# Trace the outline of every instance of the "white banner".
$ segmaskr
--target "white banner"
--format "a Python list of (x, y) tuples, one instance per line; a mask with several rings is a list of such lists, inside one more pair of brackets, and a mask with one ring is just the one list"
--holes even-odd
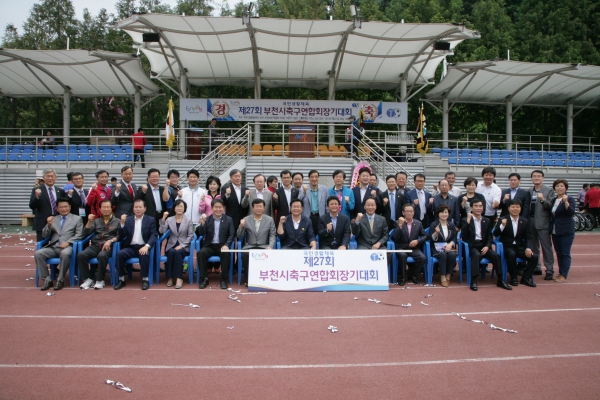
[(249, 254), (249, 265), (248, 288), (252, 291), (376, 291), (389, 290), (388, 276), (387, 257), (385, 250), (251, 250)]
[(234, 121), (295, 122), (301, 120), (313, 122), (331, 122), (344, 123), (348, 122), (349, 117), (353, 115), (358, 119), (361, 108), (364, 116), (363, 123), (408, 124), (407, 103), (343, 101), (313, 100), (281, 100), (273, 99), (269, 100), (239, 99), (181, 99), (180, 108), (180, 120), (196, 121), (216, 119), (220, 121)]
[(211, 120), (208, 117), (207, 103), (207, 99), (196, 99), (180, 98), (180, 107), (179, 120), (196, 121), (200, 121)]

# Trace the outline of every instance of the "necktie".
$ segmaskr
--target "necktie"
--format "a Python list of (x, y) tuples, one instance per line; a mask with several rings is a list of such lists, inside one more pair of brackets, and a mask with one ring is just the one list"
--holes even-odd
[(57, 210), (57, 206), (53, 188), (48, 188), (48, 192), (52, 208), (53, 215), (55, 215), (58, 213)]
[(369, 217), (369, 221), (371, 232), (372, 233), (373, 233), (374, 217)]
[(82, 205), (85, 206), (86, 204), (86, 198), (84, 193), (83, 190), (79, 190), (80, 197), (82, 202)]
[(63, 216), (61, 218), (60, 228), (62, 232), (62, 229), (66, 220), (67, 217)]
[(396, 212), (395, 214), (395, 196), (393, 192), (391, 192), (389, 193), (389, 197), (391, 212), (391, 220), (395, 221), (396, 217), (395, 219)]
[(131, 184), (127, 184), (129, 192), (130, 195), (132, 199), (134, 198), (133, 191)]

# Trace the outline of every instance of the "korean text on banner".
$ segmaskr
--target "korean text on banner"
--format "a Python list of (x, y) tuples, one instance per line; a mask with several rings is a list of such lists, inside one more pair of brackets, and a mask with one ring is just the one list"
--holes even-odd
[(255, 291), (360, 291), (389, 290), (388, 277), (387, 256), (385, 250), (252, 250), (249, 254), (249, 265), (248, 288)]

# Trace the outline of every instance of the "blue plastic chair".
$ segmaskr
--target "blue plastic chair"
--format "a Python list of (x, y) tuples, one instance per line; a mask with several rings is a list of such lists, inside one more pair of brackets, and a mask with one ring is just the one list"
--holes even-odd
[[(149, 267), (148, 276), (149, 286), (153, 286), (154, 274), (155, 250), (157, 245), (156, 241), (150, 250), (149, 255)], [(110, 274), (111, 272), (111, 277), (114, 275), (117, 281), (119, 278), (118, 271), (116, 271), (116, 254), (120, 251), (121, 247), (121, 242), (117, 242), (114, 245), (115, 262), (111, 266)], [(139, 264), (139, 258), (136, 257), (126, 260), (126, 265)], [(128, 274), (131, 281), (132, 278), (132, 268), (129, 268)], [(115, 285), (117, 283), (115, 280)]]
[[(471, 285), (471, 269), (472, 267), (468, 243), (463, 242), (459, 233), (459, 237), (458, 241), (461, 247), (464, 247), (463, 253), (462, 253), (465, 258), (466, 265), (467, 281), (467, 285)], [(479, 269), (480, 267), (481, 275), (482, 279), (485, 279), (487, 271), (487, 266), (492, 262), (486, 258), (481, 258)], [(502, 264), (503, 272), (503, 276), (506, 276), (506, 273), (504, 269), (505, 264)], [(462, 264), (461, 266), (460, 282), (462, 285)], [(496, 247), (496, 252), (500, 255), (498, 249), (498, 245), (495, 241)], [(494, 270), (492, 268), (491, 277), (493, 278), (494, 274)]]
[[(438, 262), (436, 257), (432, 256), (431, 251), (431, 247), (429, 243), (424, 244), (424, 252), (427, 258), (426, 267), (426, 276), (427, 284), (431, 285), (433, 280), (433, 273), (434, 267)], [(462, 252), (458, 248), (457, 254), (457, 258), (456, 260), (459, 266), (459, 270), (461, 274), (460, 283), (462, 283)], [(429, 229), (429, 228), (425, 229), (425, 231), (429, 238)]]
[[(231, 255), (230, 259), (229, 276), (229, 283), (231, 284), (233, 281), (233, 269), (234, 253), (230, 253)], [(196, 254), (201, 248), (202, 240), (205, 236), (200, 236), (195, 243), (195, 248)], [(207, 262), (212, 263), (220, 263), (220, 256), (212, 256), (208, 258)], [(198, 261), (198, 267), (196, 283), (199, 283), (200, 278), (199, 263)], [(234, 249), (236, 239), (235, 235), (233, 240), (229, 247), (230, 249)]]
[[(189, 280), (190, 285), (194, 283), (194, 279), (195, 263), (194, 251), (196, 247), (196, 243), (197, 239), (195, 232), (192, 242), (190, 244), (190, 254), (184, 258), (184, 263), (188, 263), (188, 268), (187, 272)], [(155, 283), (158, 284), (159, 282), (160, 268), (160, 264), (167, 261), (167, 255), (161, 255), (161, 251), (156, 251), (157, 259), (155, 265)], [(167, 239), (170, 235), (170, 229), (158, 239), (158, 249), (162, 249), (162, 242)]]
[[(389, 278), (391, 283), (398, 283), (398, 270), (399, 262), (397, 256), (398, 253), (392, 253), (392, 262), (390, 266), (392, 269), (391, 274), (389, 271)], [(393, 239), (389, 239), (387, 243), (387, 250), (396, 250), (395, 243)], [(407, 264), (416, 262), (413, 257), (408, 256), (407, 259)], [(389, 232), (389, 237), (392, 238), (394, 231), (394, 229)]]
[[(75, 268), (76, 250), (74, 246), (69, 266), (69, 278), (70, 286), (73, 287), (75, 278)], [(50, 258), (45, 261), (50, 267), (50, 272), (53, 282), (56, 278), (56, 270), (60, 262), (60, 258)], [(51, 237), (48, 238), (36, 243), (36, 251), (39, 250), (48, 243)], [(36, 269), (35, 284), (37, 288), (39, 285), (39, 272), (36, 265)]]

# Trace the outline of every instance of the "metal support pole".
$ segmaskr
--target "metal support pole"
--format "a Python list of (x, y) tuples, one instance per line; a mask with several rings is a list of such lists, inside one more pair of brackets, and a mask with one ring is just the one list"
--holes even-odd
[[(261, 99), (261, 76), (258, 74), (255, 78), (256, 82), (255, 83), (255, 93), (254, 95), (255, 99)], [(256, 144), (260, 144), (261, 142), (260, 135), (261, 137), (260, 130), (260, 124), (255, 122), (254, 127), (254, 138), (253, 143)]]
[[(187, 158), (186, 149), (186, 120), (180, 120), (179, 123), (178, 141), (179, 145), (179, 151), (183, 154), (184, 158)], [(179, 98), (188, 98), (188, 92), (187, 77), (183, 71), (182, 71), (180, 75), (180, 80), (182, 96)]]
[(512, 134), (512, 118), (513, 116), (512, 101), (507, 101), (506, 104), (506, 136), (507, 148), (508, 150), (512, 150), (512, 141), (513, 143)]
[[(335, 74), (330, 74), (328, 86), (328, 100), (335, 100)], [(329, 146), (335, 145), (335, 127), (334, 125), (330, 123), (328, 127), (328, 142)]]
[(573, 111), (573, 104), (574, 103), (570, 102), (567, 105), (567, 130), (566, 134), (567, 148), (567, 152), (572, 152), (573, 150), (573, 118), (574, 120)]
[[(402, 102), (406, 102), (407, 96), (407, 81), (405, 77), (404, 76), (401, 80), (400, 85), (401, 83), (400, 90), (400, 101)], [(401, 124), (400, 127), (401, 131), (405, 132), (406, 130), (407, 132), (407, 124)]]
[(70, 99), (71, 95), (69, 91), (65, 90), (63, 97), (63, 142), (65, 145), (69, 145), (70, 131), (70, 117), (71, 119), (70, 110)]
[(447, 148), (448, 147), (449, 139), (449, 102), (447, 97), (444, 97), (443, 102), (443, 107), (442, 111), (443, 119), (442, 123), (443, 143), (443, 148)]
[(134, 132), (138, 132), (141, 126), (141, 93), (137, 90), (134, 95)]

